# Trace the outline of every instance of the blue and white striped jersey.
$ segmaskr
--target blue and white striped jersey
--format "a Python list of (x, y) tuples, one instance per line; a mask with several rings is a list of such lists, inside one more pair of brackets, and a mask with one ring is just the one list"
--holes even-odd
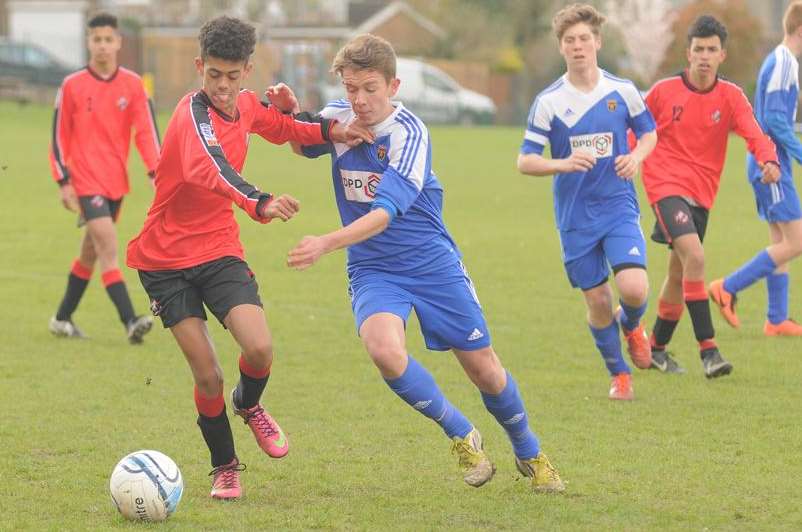
[[(348, 247), (348, 269), (350, 275), (362, 268), (409, 275), (418, 275), (439, 269), (460, 259), (459, 251), (445, 227), (442, 217), (443, 189), (431, 168), (432, 153), (429, 133), (424, 123), (399, 103), (388, 118), (372, 128), (376, 138), (372, 145), (365, 143), (353, 148), (339, 143), (302, 147), (304, 155), (314, 158), (329, 153), (332, 158), (332, 174), (335, 197), (343, 226), (349, 224), (376, 208), (384, 208), (391, 216), (391, 222), (385, 231), (365, 241)], [(320, 114), (325, 118), (334, 118), (345, 125), (356, 118), (348, 100), (337, 100), (326, 105)]]
[(529, 114), (525, 136), (521, 149), (522, 154), (542, 154), (546, 145), (550, 146), (552, 159), (568, 158), (575, 151), (588, 152), (596, 158), (596, 164), (589, 172), (578, 172), (555, 175), (553, 186), (555, 217), (559, 229), (565, 231), (582, 228), (587, 229), (603, 225), (629, 212), (637, 216), (639, 212), (636, 193), (632, 182), (622, 179), (616, 174), (614, 161), (617, 156), (629, 153), (627, 133), (631, 128), (637, 137), (654, 130), (655, 123), (638, 90), (632, 82), (615, 77), (600, 68), (600, 79), (594, 90), (588, 93), (582, 92), (570, 83), (566, 74), (539, 94), (535, 99)]
[[(802, 147), (794, 132), (794, 124), (796, 119), (799, 89), (798, 61), (788, 47), (780, 43), (766, 58), (759, 71), (755, 93), (754, 111), (757, 120), (764, 132), (769, 135), (776, 146), (783, 179), (792, 179), (792, 157), (802, 164)], [(762, 176), (760, 168), (752, 155), (748, 154), (747, 158), (749, 179), (754, 181)]]

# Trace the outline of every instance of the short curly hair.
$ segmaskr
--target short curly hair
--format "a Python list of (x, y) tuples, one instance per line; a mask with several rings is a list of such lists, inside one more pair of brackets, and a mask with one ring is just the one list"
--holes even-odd
[(236, 18), (225, 16), (220, 16), (205, 23), (200, 30), (198, 38), (201, 52), (201, 59), (211, 57), (229, 61), (247, 61), (254, 51), (256, 43), (256, 33), (254, 27)]
[(728, 35), (726, 27), (721, 22), (711, 15), (700, 15), (694, 22), (688, 31), (687, 38), (688, 46), (694, 38), (706, 38), (714, 36), (718, 36), (722, 47), (724, 47)]
[(117, 18), (113, 15), (109, 13), (105, 12), (100, 12), (93, 15), (89, 20), (87, 24), (87, 28), (91, 29), (99, 27), (105, 27), (107, 26), (116, 29), (118, 28), (118, 22)]

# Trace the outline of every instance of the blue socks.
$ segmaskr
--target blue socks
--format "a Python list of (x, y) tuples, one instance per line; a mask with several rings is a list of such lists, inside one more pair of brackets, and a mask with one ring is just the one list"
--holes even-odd
[(771, 323), (776, 325), (788, 319), (789, 273), (782, 273), (780, 274), (771, 274), (766, 277), (768, 297), (768, 305), (767, 318)]
[(624, 360), (622, 355), (618, 324), (614, 319), (610, 325), (602, 329), (597, 329), (589, 325), (592, 334), (596, 344), (604, 360), (606, 366), (611, 376), (617, 375), (623, 373), (631, 373), (631, 370)]
[(619, 301), (622, 311), (620, 318), (620, 324), (628, 331), (632, 331), (638, 327), (641, 318), (645, 313), (647, 306), (647, 302), (644, 302), (641, 306), (637, 307), (627, 306), (621, 299)]
[(723, 286), (728, 293), (735, 294), (750, 286), (760, 279), (769, 276), (775, 270), (777, 266), (766, 250), (763, 250), (750, 261), (745, 264), (740, 268), (725, 278)]
[(411, 356), (408, 356), (408, 365), (404, 373), (397, 379), (384, 380), (392, 390), (408, 404), (440, 425), (449, 438), (458, 437), (465, 437), (472, 429), (472, 425), (463, 414), (446, 399), (438, 387), (430, 373)]
[(523, 460), (535, 457), (539, 454), (539, 443), (536, 437), (529, 427), (527, 414), (516, 383), (508, 371), (506, 374), (507, 384), (500, 394), (496, 395), (481, 393), (483, 401), (488, 411), (492, 414), (507, 433), (512, 445), (516, 457)]

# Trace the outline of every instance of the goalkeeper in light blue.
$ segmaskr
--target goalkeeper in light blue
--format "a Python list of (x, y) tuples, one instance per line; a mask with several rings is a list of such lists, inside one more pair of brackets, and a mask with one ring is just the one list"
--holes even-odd
[[(341, 77), (348, 98), (327, 104), (319, 114), (347, 125), (355, 123), (371, 127), (375, 141), (352, 146), (338, 143), (312, 146), (292, 146), (295, 151), (307, 157), (331, 156), (334, 193), (343, 227), (321, 236), (306, 236), (288, 255), (288, 266), (301, 270), (308, 268), (329, 252), (347, 247), (347, 270), (352, 307), (359, 336), (389, 388), (410, 406), (439, 425), (452, 442), (452, 452), (457, 455), (465, 482), (477, 488), (491, 479), (496, 469), (484, 450), (480, 432), (443, 394), (430, 373), (406, 351), (406, 321), (414, 308), (428, 349), (442, 351), (451, 350), (480, 392), (485, 406), (506, 432), (512, 444), (518, 471), (530, 478), (535, 491), (563, 491), (563, 482), (540, 449), (538, 440), (529, 427), (527, 413), (514, 379), (503, 367), (491, 346), (490, 334), (474, 288), (462, 262), (460, 253), (442, 219), (443, 188), (432, 170), (431, 140), (425, 124), (402, 105), (391, 100), (398, 88), (395, 53), (389, 42), (371, 35), (359, 35), (347, 43), (336, 56), (331, 70)], [(285, 90), (273, 94), (272, 102), (284, 110), (297, 109), (297, 101)]]
[(755, 116), (764, 132), (769, 135), (776, 147), (782, 175), (777, 183), (765, 184), (761, 182), (761, 171), (753, 155), (747, 154), (747, 174), (755, 196), (758, 215), (769, 225), (770, 245), (725, 278), (713, 281), (710, 286), (710, 294), (728, 323), (735, 328), (740, 327), (740, 320), (735, 311), (737, 294), (763, 278), (767, 281), (768, 307), (763, 329), (765, 336), (802, 336), (802, 326), (789, 318), (788, 304), (789, 294), (789, 282), (788, 263), (802, 253), (802, 211), (793, 178), (793, 160), (802, 165), (802, 146), (794, 131), (799, 93), (799, 64), (797, 59), (802, 53), (802, 2), (796, 0), (788, 6), (783, 21), (785, 33), (783, 41), (765, 59), (758, 74), (754, 106)]

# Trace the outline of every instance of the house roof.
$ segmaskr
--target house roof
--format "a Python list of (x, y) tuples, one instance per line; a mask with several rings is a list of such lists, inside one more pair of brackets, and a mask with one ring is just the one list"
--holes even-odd
[(304, 26), (270, 27), (266, 31), (268, 39), (346, 39), (355, 35), (374, 32), (378, 27), (387, 22), (397, 15), (403, 14), (409, 17), (420, 27), (439, 38), (446, 38), (446, 32), (436, 24), (415, 10), (404, 1), (395, 1), (382, 8), (355, 27), (341, 26)]

